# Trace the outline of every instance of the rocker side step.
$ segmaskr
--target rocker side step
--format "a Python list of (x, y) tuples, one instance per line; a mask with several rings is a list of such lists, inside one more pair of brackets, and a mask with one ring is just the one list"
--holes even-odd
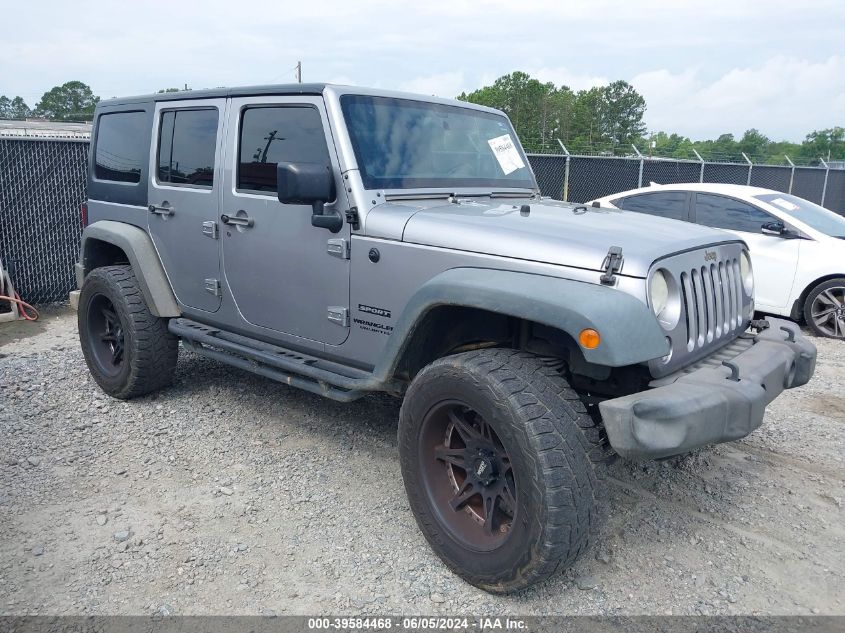
[(168, 327), (169, 331), (182, 339), (184, 345), (197, 353), (220, 361), (323, 396), (346, 402), (359, 398), (367, 392), (380, 389), (382, 385), (368, 372), (322, 359), (183, 318), (169, 320)]

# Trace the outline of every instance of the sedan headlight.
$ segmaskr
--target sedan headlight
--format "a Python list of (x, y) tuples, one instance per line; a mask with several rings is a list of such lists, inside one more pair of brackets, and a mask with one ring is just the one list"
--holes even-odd
[(740, 270), (743, 286), (746, 292), (749, 296), (753, 296), (754, 282), (753, 270), (750, 258), (747, 251), (742, 251), (740, 259)]

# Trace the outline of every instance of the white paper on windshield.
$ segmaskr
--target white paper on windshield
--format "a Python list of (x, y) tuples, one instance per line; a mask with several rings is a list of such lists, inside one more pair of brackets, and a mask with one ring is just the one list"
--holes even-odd
[(773, 200), (772, 199), (771, 204), (775, 205), (785, 210), (790, 211), (795, 211), (799, 210), (799, 206), (785, 199), (781, 198), (777, 198)]
[(505, 134), (487, 141), (505, 175), (507, 175), (525, 166), (509, 134)]

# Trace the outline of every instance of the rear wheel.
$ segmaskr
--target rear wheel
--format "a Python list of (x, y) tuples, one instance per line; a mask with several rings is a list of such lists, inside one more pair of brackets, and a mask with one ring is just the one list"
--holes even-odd
[(514, 350), (490, 349), (446, 357), (431, 364), (418, 374), (407, 391), (400, 415), (399, 445), (402, 474), (413, 513), (428, 542), (449, 568), (475, 586), (497, 593), (514, 591), (538, 582), (571, 563), (586, 546), (594, 509), (595, 474), (588, 454), (592, 445), (579, 424), (593, 426), (579, 401), (570, 403), (548, 376), (548, 369), (538, 357)]
[(845, 339), (845, 278), (836, 278), (817, 285), (808, 293), (804, 306), (804, 315), (806, 323), (816, 335), (833, 338)]
[(168, 331), (166, 320), (150, 313), (137, 280), (130, 266), (109, 266), (95, 269), (87, 275), (81, 291), (78, 310), (78, 327), (81, 345), (86, 362), (94, 380), (108, 394), (116, 398), (126, 399), (149, 393), (169, 384), (172, 380), (178, 353), (178, 339)]

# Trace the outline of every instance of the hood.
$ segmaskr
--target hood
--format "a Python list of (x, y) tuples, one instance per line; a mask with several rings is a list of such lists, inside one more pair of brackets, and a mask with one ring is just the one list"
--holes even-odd
[[(679, 221), (614, 209), (588, 207), (550, 200), (472, 198), (450, 203), (441, 200), (387, 202), (371, 209), (367, 216), (367, 235), (425, 245), (600, 271), (610, 246), (622, 247), (624, 263), (620, 274), (644, 278), (654, 261), (667, 255), (719, 243), (740, 240), (726, 232)], [(530, 213), (521, 213), (521, 205), (529, 205)]]

